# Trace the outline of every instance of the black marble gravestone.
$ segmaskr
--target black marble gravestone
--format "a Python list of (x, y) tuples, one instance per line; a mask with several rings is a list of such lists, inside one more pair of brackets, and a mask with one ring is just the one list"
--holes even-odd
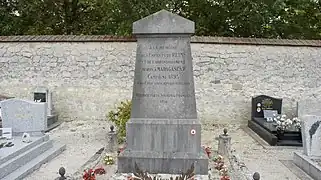
[(272, 146), (302, 146), (302, 141), (301, 132), (293, 127), (288, 129), (281, 135), (277, 133), (276, 125), (272, 122), (268, 122), (264, 117), (263, 110), (274, 110), (278, 112), (278, 114), (282, 114), (282, 99), (275, 98), (268, 96), (264, 95), (260, 95), (252, 98), (252, 107), (251, 120), (248, 121), (248, 127), (251, 129)]

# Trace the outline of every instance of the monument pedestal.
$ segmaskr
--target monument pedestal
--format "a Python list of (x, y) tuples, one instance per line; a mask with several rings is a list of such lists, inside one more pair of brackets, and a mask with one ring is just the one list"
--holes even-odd
[(201, 147), (200, 141), (201, 137), (201, 125), (198, 120), (188, 119), (171, 120), (161, 119), (131, 119), (127, 124), (127, 147), (118, 157), (118, 172), (122, 173), (131, 172), (135, 172), (135, 163), (137, 163), (138, 167), (143, 170), (153, 174), (162, 173), (179, 174), (187, 171), (191, 166), (194, 163), (196, 174), (208, 174), (208, 158), (205, 152)]
[(121, 153), (118, 157), (118, 172), (121, 173), (135, 172), (135, 162), (139, 168), (151, 174), (180, 174), (187, 171), (191, 166), (194, 162), (195, 173), (201, 175), (208, 175), (208, 158), (205, 152), (204, 153), (202, 149), (199, 153), (171, 152), (166, 153), (161, 152), (141, 151), (131, 151), (127, 149)]

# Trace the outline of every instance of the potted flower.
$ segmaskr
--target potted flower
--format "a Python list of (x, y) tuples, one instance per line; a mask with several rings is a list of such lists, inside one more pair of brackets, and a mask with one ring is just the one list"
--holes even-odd
[(275, 115), (274, 113), (273, 121), (275, 122), (274, 125), (276, 126), (277, 134), (279, 135), (283, 135), (285, 131), (291, 127), (293, 127), (299, 130), (300, 132), (301, 128), (301, 121), (296, 117), (292, 118), (292, 119), (286, 117), (288, 116), (284, 115)]

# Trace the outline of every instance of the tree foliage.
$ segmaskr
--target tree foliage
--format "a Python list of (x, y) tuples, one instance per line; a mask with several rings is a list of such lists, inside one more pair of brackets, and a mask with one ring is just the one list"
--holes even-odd
[(0, 0), (0, 35), (68, 35), (72, 34), (77, 35), (83, 34), (90, 35), (130, 35), (133, 22), (160, 10), (165, 9), (192, 20), (196, 22), (196, 35), (216, 36), (277, 38), (320, 39), (321, 35), (321, 0), (214, 0), (106, 0)]

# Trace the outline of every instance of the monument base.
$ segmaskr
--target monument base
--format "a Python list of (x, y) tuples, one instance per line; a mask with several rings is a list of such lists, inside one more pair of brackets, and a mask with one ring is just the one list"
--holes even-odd
[(206, 154), (202, 151), (198, 154), (187, 153), (181, 152), (177, 153), (177, 152), (168, 153), (146, 152), (142, 152), (125, 150), (118, 156), (118, 160), (117, 164), (118, 168), (118, 173), (131, 173), (135, 172), (135, 162), (141, 170), (146, 171), (151, 174), (178, 174), (185, 173), (189, 169), (194, 162), (195, 174), (202, 175), (208, 175), (208, 158)]
[(205, 152), (201, 147), (201, 125), (197, 119), (170, 119), (172, 120), (164, 119), (135, 119), (131, 118), (127, 124), (126, 130), (127, 132), (127, 147), (118, 157), (118, 172), (123, 173), (131, 173), (135, 172), (135, 163), (137, 163), (138, 167), (142, 170), (152, 174), (176, 174), (185, 173), (191, 166), (194, 162), (195, 173), (201, 175), (208, 173), (208, 158)]
[(47, 130), (46, 128), (45, 132), (48, 132), (52, 130), (53, 129), (54, 129), (59, 126), (62, 122), (60, 121), (58, 121), (58, 114), (51, 114), (53, 115), (48, 115), (47, 118)]

